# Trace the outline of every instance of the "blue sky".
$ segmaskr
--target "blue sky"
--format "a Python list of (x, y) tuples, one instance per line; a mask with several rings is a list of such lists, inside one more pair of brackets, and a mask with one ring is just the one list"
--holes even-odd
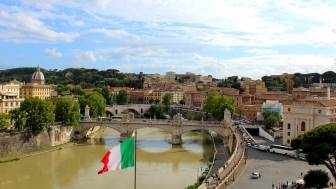
[(70, 67), (81, 67), (103, 69), (117, 68), (124, 72), (164, 73), (168, 71), (174, 71), (178, 73), (193, 72), (222, 78), (235, 75), (259, 78), (264, 75), (301, 72), (322, 72), (336, 69), (336, 0), (258, 0), (253, 1), (243, 0), (132, 0), (69, 0), (65, 1), (51, 0), (38, 1), (34, 0), (24, 0), (20, 1), (2, 0), (0, 4), (0, 69), (27, 66), (39, 66), (49, 69), (62, 69)]

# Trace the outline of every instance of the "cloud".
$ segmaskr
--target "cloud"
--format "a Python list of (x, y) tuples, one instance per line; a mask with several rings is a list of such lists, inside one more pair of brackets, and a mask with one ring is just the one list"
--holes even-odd
[(85, 51), (87, 52), (83, 52), (76, 58), (80, 61), (87, 61), (96, 62), (97, 60), (97, 58), (94, 52), (92, 51)]
[(167, 71), (173, 71), (180, 73), (191, 72), (204, 75), (208, 75), (210, 74), (217, 78), (223, 78), (234, 75), (248, 77), (255, 79), (259, 79), (263, 76), (268, 75), (275, 75), (285, 73), (310, 73), (314, 72), (323, 73), (330, 70), (335, 70), (336, 66), (333, 57), (310, 54), (279, 54), (257, 55), (238, 58), (224, 59), (208, 56), (203, 56), (195, 53), (191, 58), (185, 59), (176, 59), (160, 60), (154, 59), (145, 63), (141, 63), (135, 64), (127, 61), (117, 68), (123, 71), (132, 72), (145, 71), (149, 73), (161, 73), (163, 74)]
[(99, 33), (103, 34), (108, 37), (130, 42), (137, 43), (141, 41), (140, 37), (139, 37), (136, 35), (130, 33), (124, 30), (119, 29), (115, 30), (111, 30), (103, 28), (95, 28), (97, 29), (92, 29), (89, 31), (95, 33)]
[(265, 55), (258, 55), (238, 58), (226, 59), (220, 59), (215, 57), (201, 56), (200, 55), (194, 56), (194, 60), (199, 67), (197, 69), (211, 70), (217, 77), (227, 77), (232, 75), (245, 76), (250, 77), (255, 79), (260, 78), (265, 75), (274, 75), (284, 73), (306, 73), (317, 72), (322, 73), (326, 71), (336, 69), (336, 65), (334, 63), (334, 57), (329, 56), (325, 56), (310, 54), (269, 54)]
[(45, 55), (52, 57), (61, 57), (64, 55), (62, 53), (55, 48), (48, 49), (48, 48), (44, 50)]
[[(265, 74), (278, 74), (282, 72), (322, 72), (329, 69), (335, 69), (333, 58), (336, 52), (336, 27), (334, 19), (336, 15), (336, 3), (332, 1), (280, 0), (263, 0), (257, 1), (235, 0), (186, 0), (182, 1), (170, 0), (132, 0), (116, 1), (112, 3), (108, 0), (75, 0), (62, 1), (48, 0), (41, 2), (30, 0), (23, 0), (23, 3), (0, 3), (0, 40), (19, 43), (70, 43), (69, 48), (77, 49), (73, 56), (78, 62), (94, 62), (94, 66), (119, 63), (113, 66), (120, 66), (121, 70), (135, 70), (142, 66), (149, 72), (158, 72), (186, 70), (204, 74), (212, 74), (221, 78), (233, 74), (243, 76), (259, 77)], [(81, 40), (76, 40), (81, 36)]]
[[(127, 0), (111, 4), (108, 0), (98, 0), (94, 1), (77, 3), (77, 6), (98, 17), (108, 20), (115, 17), (124, 21), (128, 24), (133, 23), (144, 23), (146, 27), (141, 29), (150, 30), (154, 30), (150, 35), (157, 36), (161, 41), (170, 40), (179, 43), (204, 44), (215, 47), (269, 47), (281, 45), (292, 45), (335, 46), (336, 33), (334, 32), (336, 28), (335, 24), (331, 18), (336, 17), (335, 4), (322, 3), (301, 1), (278, 0), (274, 1), (268, 0), (255, 1), (231, 0), (226, 1), (218, 0), (207, 1), (199, 0), (187, 0), (177, 2), (173, 0), (158, 1), (154, 0), (149, 0), (140, 2), (136, 0)], [(125, 30), (115, 31), (110, 31), (102, 30), (106, 35), (131, 37), (136, 40), (136, 37), (126, 36)]]
[(77, 59), (87, 61), (95, 62), (99, 60), (103, 61), (120, 59), (129, 60), (133, 59), (134, 60), (145, 59), (156, 58), (169, 57), (173, 56), (173, 53), (166, 49), (150, 47), (135, 48), (129, 47), (124, 47), (122, 48), (115, 48), (97, 49), (92, 51), (76, 52), (74, 53), (79, 54), (79, 55)]
[(265, 48), (259, 49), (261, 48), (255, 48), (253, 49), (249, 49), (245, 51), (246, 53), (258, 55), (274, 54), (277, 54), (278, 52), (278, 51), (270, 49)]
[(0, 40), (7, 41), (13, 41), (19, 43), (25, 43), (48, 42), (72, 42), (79, 37), (79, 33), (75, 33), (71, 32), (67, 33), (63, 32), (58, 32), (48, 28), (44, 23), (28, 14), (22, 13), (18, 13), (8, 12), (4, 10), (0, 10)]
[(259, 9), (265, 7), (269, 4), (269, 1), (258, 1), (262, 3), (257, 3), (242, 1), (230, 1), (214, 0), (210, 1), (196, 0), (175, 1), (173, 0), (157, 1), (153, 0), (141, 1), (133, 0), (117, 1), (112, 4), (107, 0), (95, 0), (97, 1), (83, 2), (76, 4), (80, 7), (94, 14), (99, 15), (112, 16), (122, 18), (126, 20), (131, 21), (150, 23), (181, 23), (190, 25), (191, 24), (201, 24), (201, 25), (225, 29), (228, 31), (238, 31), (253, 32), (270, 31), (275, 32), (282, 31), (284, 26), (269, 21), (259, 15)]

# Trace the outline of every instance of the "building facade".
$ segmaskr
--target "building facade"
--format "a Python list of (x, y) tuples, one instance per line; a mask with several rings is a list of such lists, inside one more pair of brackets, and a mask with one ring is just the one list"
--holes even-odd
[(22, 86), (21, 89), (20, 93), (23, 98), (38, 97), (38, 98), (43, 100), (47, 99), (51, 97), (52, 86), (48, 85), (45, 84), (45, 79), (44, 75), (41, 71), (39, 67), (38, 67), (36, 71), (37, 72), (34, 72), (31, 79), (31, 83), (28, 83)]
[(7, 83), (0, 84), (0, 113), (7, 113), (12, 110), (20, 107), (21, 103), (24, 99), (20, 97), (20, 93), (21, 83), (15, 80)]
[(245, 93), (253, 95), (258, 95), (263, 94), (267, 92), (267, 89), (264, 81), (260, 80), (248, 80), (246, 81), (242, 81), (241, 84), (244, 89), (245, 89)]
[(207, 93), (205, 92), (186, 92), (185, 95), (185, 105), (189, 107), (194, 107), (203, 108), (204, 103), (207, 97)]
[(307, 99), (303, 100), (297, 100), (288, 102), (284, 105), (283, 128), (283, 145), (290, 145), (292, 140), (299, 136), (301, 134), (303, 134), (317, 127), (325, 124), (332, 123), (336, 122), (336, 100), (326, 99)]
[(175, 80), (176, 77), (176, 73), (171, 71), (172, 72), (166, 72), (166, 78), (169, 80)]
[(169, 91), (171, 92), (167, 92), (170, 93), (172, 96), (172, 103), (175, 104), (179, 104), (181, 100), (184, 100), (184, 92), (182, 91)]

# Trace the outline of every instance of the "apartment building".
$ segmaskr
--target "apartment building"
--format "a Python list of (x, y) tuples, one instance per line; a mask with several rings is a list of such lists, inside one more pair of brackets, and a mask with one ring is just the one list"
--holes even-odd
[(15, 80), (14, 80), (7, 83), (0, 84), (0, 113), (7, 113), (12, 110), (20, 107), (21, 103), (24, 99), (20, 97), (20, 93), (21, 83)]

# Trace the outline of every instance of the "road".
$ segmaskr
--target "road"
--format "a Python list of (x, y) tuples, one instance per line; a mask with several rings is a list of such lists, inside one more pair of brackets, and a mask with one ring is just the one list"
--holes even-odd
[[(248, 151), (248, 157), (247, 164), (241, 174), (237, 179), (232, 185), (227, 188), (232, 189), (271, 189), (273, 184), (277, 185), (281, 183), (285, 183), (288, 181), (293, 181), (297, 180), (300, 176), (302, 171), (304, 175), (308, 170), (315, 169), (319, 169), (328, 170), (323, 166), (309, 166), (306, 162), (293, 159), (275, 154), (260, 151), (250, 148)], [(261, 173), (262, 177), (257, 180), (250, 179), (250, 175), (252, 171), (257, 171)], [(331, 176), (330, 172), (328, 176)]]
[(271, 141), (269, 141), (262, 137), (258, 136), (252, 136), (256, 142), (256, 144), (266, 145), (270, 146), (272, 144)]

